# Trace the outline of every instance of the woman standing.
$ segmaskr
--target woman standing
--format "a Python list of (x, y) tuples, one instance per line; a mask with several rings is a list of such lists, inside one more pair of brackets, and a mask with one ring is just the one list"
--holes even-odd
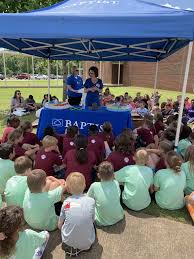
[(103, 85), (102, 80), (98, 78), (98, 68), (94, 66), (91, 66), (89, 70), (89, 74), (90, 78), (86, 79), (84, 86), (85, 92), (87, 93), (86, 100), (86, 106), (91, 106), (94, 104), (96, 104), (98, 106), (100, 106), (100, 95), (102, 91)]
[(24, 106), (24, 99), (21, 95), (21, 92), (18, 90), (16, 90), (13, 97), (12, 96), (11, 103), (11, 111), (12, 111), (17, 108), (23, 108)]

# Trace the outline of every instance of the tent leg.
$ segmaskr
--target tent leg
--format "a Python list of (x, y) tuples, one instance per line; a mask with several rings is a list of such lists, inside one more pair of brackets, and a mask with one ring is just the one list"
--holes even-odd
[(157, 87), (158, 75), (158, 60), (156, 63), (155, 79), (154, 84), (154, 98), (155, 96)]
[(52, 101), (50, 99), (50, 85), (51, 87), (50, 82), (50, 59), (48, 59), (48, 102)]
[(118, 87), (120, 84), (120, 62), (119, 60), (118, 71)]
[(184, 79), (183, 83), (182, 94), (181, 105), (180, 105), (178, 121), (176, 134), (175, 143), (175, 148), (177, 148), (179, 140), (181, 125), (183, 112), (184, 106), (185, 97), (187, 86), (188, 79), (189, 73), (190, 65), (192, 54), (193, 42), (190, 42), (189, 45), (188, 51), (186, 64), (185, 71)]
[(56, 70), (57, 82), (57, 88), (58, 86), (58, 61), (56, 61)]
[(5, 54), (3, 50), (3, 61), (4, 71), (5, 83), (5, 87), (7, 87), (7, 74), (6, 71), (7, 73), (6, 69), (6, 65)]
[(31, 59), (32, 65), (32, 72), (34, 85), (35, 87), (35, 81), (34, 72), (35, 74), (34, 69), (34, 57), (32, 55), (32, 61)]

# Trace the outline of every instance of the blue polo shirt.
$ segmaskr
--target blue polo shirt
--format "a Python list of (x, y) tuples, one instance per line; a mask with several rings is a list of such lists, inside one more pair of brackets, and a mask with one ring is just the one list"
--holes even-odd
[[(69, 75), (71, 76), (67, 77), (66, 84), (71, 86), (74, 90), (79, 90), (83, 88), (83, 81), (81, 77), (79, 76)], [(77, 93), (73, 92), (68, 89), (68, 96), (71, 97), (81, 97), (82, 95), (81, 93)]]
[[(99, 107), (100, 103), (99, 97), (99, 93), (98, 91), (92, 92), (89, 91), (87, 94), (86, 99), (86, 106), (92, 106), (93, 103), (96, 103)], [(101, 89), (103, 88), (103, 84), (101, 79), (97, 79), (99, 80), (94, 84), (91, 79), (92, 78), (90, 78), (86, 80), (84, 86), (87, 89), (94, 87), (98, 87), (96, 88)]]

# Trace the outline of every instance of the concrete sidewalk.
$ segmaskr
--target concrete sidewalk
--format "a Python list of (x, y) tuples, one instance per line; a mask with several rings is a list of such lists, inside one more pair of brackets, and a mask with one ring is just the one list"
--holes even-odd
[[(100, 229), (97, 229), (97, 241), (89, 252), (85, 252), (78, 256), (79, 259), (97, 259), (101, 258), (106, 259), (134, 259), (139, 258), (150, 259), (155, 258), (159, 259), (163, 258), (167, 259), (182, 258), (187, 258), (191, 259), (194, 258), (194, 248), (193, 244), (194, 234), (194, 226), (177, 222), (163, 218), (156, 218), (140, 213), (130, 212), (130, 214), (126, 211), (124, 220), (113, 226)], [(51, 237), (46, 251), (43, 258), (48, 259), (52, 258), (57, 259), (67, 258), (61, 248), (61, 239), (59, 230), (51, 233)]]

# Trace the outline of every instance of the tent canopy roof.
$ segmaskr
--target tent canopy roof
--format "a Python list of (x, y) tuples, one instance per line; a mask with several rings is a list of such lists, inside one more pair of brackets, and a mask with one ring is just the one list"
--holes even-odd
[(78, 60), (111, 61), (139, 61), (154, 62), (162, 59), (170, 55), (179, 49), (187, 45), (189, 41), (193, 39), (194, 35), (194, 13), (187, 10), (171, 8), (166, 7), (140, 0), (66, 0), (55, 5), (28, 13), (4, 14), (0, 14), (0, 47), (2, 47), (40, 57), (54, 59)]

